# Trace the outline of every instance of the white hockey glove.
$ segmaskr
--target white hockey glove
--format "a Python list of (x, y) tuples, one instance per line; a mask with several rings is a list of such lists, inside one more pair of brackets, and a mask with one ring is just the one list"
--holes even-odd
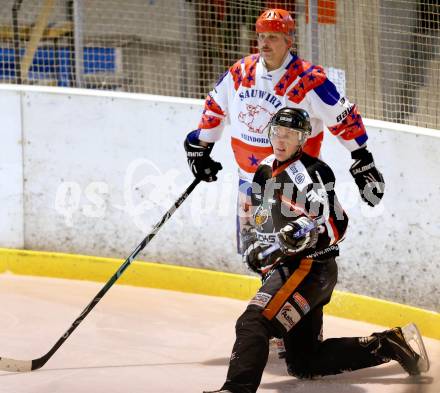
[(377, 205), (383, 197), (385, 185), (383, 176), (376, 167), (374, 161), (372, 154), (365, 147), (354, 151), (350, 154), (355, 161), (350, 168), (350, 173), (354, 178), (357, 186), (358, 186), (361, 197), (364, 202), (373, 207)]
[[(278, 239), (281, 251), (287, 255), (294, 255), (299, 253), (308, 248), (312, 248), (316, 245), (318, 238), (318, 229), (313, 220), (307, 217), (301, 217), (283, 227), (278, 234)], [(307, 227), (314, 227), (308, 232), (307, 232), (302, 236), (298, 238), (294, 236), (298, 231)]]

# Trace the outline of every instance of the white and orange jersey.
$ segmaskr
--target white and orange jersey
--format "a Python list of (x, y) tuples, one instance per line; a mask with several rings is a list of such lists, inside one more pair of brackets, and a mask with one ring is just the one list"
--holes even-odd
[(365, 127), (355, 105), (351, 104), (346, 97), (341, 97), (335, 86), (326, 76), (322, 67), (313, 65), (289, 53), (281, 67), (273, 71), (267, 71), (262, 58), (257, 54), (248, 56), (237, 62), (222, 75), (214, 89), (207, 96), (202, 117), (198, 127), (198, 138), (206, 142), (216, 142), (221, 138), (224, 126), (228, 121), (231, 126), (231, 145), (239, 168), (240, 176), (243, 180), (252, 181), (253, 174), (262, 160), (273, 152), (266, 131), (266, 127), (272, 116), (283, 107), (301, 108), (307, 111), (311, 119), (312, 133), (304, 147), (304, 151), (311, 156), (319, 157), (324, 128), (328, 128), (350, 152), (366, 144), (367, 138)]

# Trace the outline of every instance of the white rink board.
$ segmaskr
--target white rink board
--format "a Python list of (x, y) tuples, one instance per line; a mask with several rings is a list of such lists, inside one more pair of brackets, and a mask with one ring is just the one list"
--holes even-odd
[(24, 217), (23, 212), (23, 182), (22, 149), (21, 102), (20, 94), (13, 91), (0, 91), (0, 145), (1, 149), (0, 156), (0, 244), (15, 248), (22, 248), (24, 245), (23, 221)]
[[(62, 89), (25, 87), (18, 90), (23, 101), (22, 112), (24, 142), (24, 242), (25, 248), (125, 258), (193, 179), (186, 162), (182, 144), (186, 133), (197, 126), (202, 109), (202, 101), (117, 93)], [(440, 146), (440, 137), (398, 131), (395, 125), (366, 121), (370, 138), (369, 146), (386, 179), (386, 192), (382, 204), (373, 209), (360, 202), (357, 190), (348, 172), (351, 161), (348, 153), (329, 133), (324, 143), (323, 156), (335, 172), (340, 200), (350, 216), (350, 227), (342, 247), (338, 288), (436, 310), (440, 310), (440, 300), (431, 294), (439, 292), (440, 266), (435, 246), (440, 238), (439, 183), (440, 163), (437, 158)], [(235, 207), (237, 179), (228, 137), (216, 144), (213, 154), (225, 167), (217, 183), (200, 185), (142, 254), (140, 259), (246, 273), (235, 251)], [(14, 247), (17, 243), (10, 242), (0, 226), (1, 247)], [(0, 90), (0, 98), (11, 94), (13, 87), (2, 86)], [(12, 172), (7, 182), (16, 182), (20, 174)], [(1, 188), (0, 201), (8, 197)]]
[[(440, 234), (440, 163), (438, 159), (440, 148), (440, 130), (437, 136), (423, 135), (375, 126), (378, 122), (365, 120), (369, 137), (368, 145), (374, 156), (376, 163), (383, 173), (385, 181), (385, 194), (381, 204), (373, 208), (359, 201), (357, 189), (348, 171), (351, 161), (345, 150), (335, 139), (328, 135), (324, 144), (323, 159), (327, 161), (335, 172), (337, 181), (336, 191), (349, 216), (350, 221), (345, 240), (341, 245), (340, 269), (338, 289), (397, 301), (401, 303), (415, 305), (437, 311), (440, 311), (440, 298), (434, 294), (440, 292), (440, 258), (438, 254)], [(391, 125), (394, 129), (399, 125)]]
[[(190, 183), (193, 178), (187, 165), (183, 147), (183, 137), (193, 124), (197, 124), (201, 109), (197, 100), (197, 106), (129, 98), (119, 98), (27, 92), (24, 96), (26, 110), (24, 117), (26, 145), (24, 162), (25, 172), (29, 173), (26, 192), (31, 197), (26, 206), (26, 244), (28, 249), (49, 250), (105, 256), (126, 257)], [(236, 261), (231, 266), (242, 267), (231, 246), (235, 240), (232, 228), (235, 224), (235, 186), (238, 180), (234, 178), (233, 158), (225, 139), (215, 150), (215, 155), (229, 156), (223, 175), (223, 181), (213, 185), (201, 184), (142, 254), (142, 259), (198, 266), (204, 261), (206, 266), (226, 270), (231, 259)]]

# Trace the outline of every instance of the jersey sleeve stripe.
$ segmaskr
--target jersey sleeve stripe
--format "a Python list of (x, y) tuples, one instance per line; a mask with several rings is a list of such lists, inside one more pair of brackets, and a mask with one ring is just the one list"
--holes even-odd
[(327, 78), (321, 66), (314, 66), (311, 72), (307, 72), (301, 78), (293, 87), (289, 92), (288, 95), (289, 100), (297, 104), (301, 102), (309, 91), (319, 86), (324, 83)]
[(218, 115), (225, 116), (225, 112), (224, 111), (221, 107), (215, 100), (209, 93), (205, 100), (205, 106), (204, 104), (205, 111), (209, 111), (214, 113)]
[(358, 113), (356, 105), (353, 105), (348, 115), (338, 124), (329, 127), (329, 130), (332, 134), (340, 137), (344, 140), (351, 140), (355, 139), (360, 138), (360, 141), (364, 140), (361, 144), (365, 142), (366, 140), (364, 135), (366, 135), (366, 130), (364, 125), (360, 114)]
[(330, 245), (336, 243), (340, 238), (339, 233), (332, 217), (329, 217), (327, 228), (328, 233), (330, 238)]
[(210, 94), (208, 94), (205, 100), (204, 109), (198, 127), (200, 129), (209, 130), (220, 126), (224, 117), (225, 117), (225, 113), (220, 106)]
[(221, 120), (220, 118), (216, 116), (212, 116), (205, 113), (203, 113), (200, 121), (198, 125), (198, 128), (203, 129), (211, 129), (217, 127), (221, 124)]

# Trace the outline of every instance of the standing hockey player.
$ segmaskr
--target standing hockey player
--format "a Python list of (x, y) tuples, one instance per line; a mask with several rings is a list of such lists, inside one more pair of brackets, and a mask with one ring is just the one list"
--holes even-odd
[[(346, 230), (348, 219), (339, 203), (334, 190), (335, 178), (331, 169), (322, 161), (302, 151), (308, 137), (313, 133), (308, 115), (304, 110), (295, 108), (282, 108), (275, 114), (269, 125), (268, 137), (273, 147), (274, 154), (264, 159), (254, 175), (251, 195), (253, 216), (253, 227), (246, 237), (243, 258), (248, 265), (263, 276), (263, 284), (236, 323), (236, 339), (230, 360), (226, 381), (219, 392), (228, 393), (253, 393), (257, 391), (268, 358), (269, 340), (272, 336), (283, 337), (286, 347), (286, 362), (289, 374), (301, 378), (310, 378), (379, 365), (395, 359), (410, 375), (429, 370), (429, 364), (422, 340), (414, 324), (402, 329), (398, 327), (366, 337), (338, 338), (322, 340), (323, 306), (330, 301), (337, 278), (337, 266), (335, 260), (339, 253), (338, 246)], [(279, 249), (265, 258), (265, 251), (275, 243), (279, 243)], [(419, 354), (409, 345), (409, 336), (418, 346)]]
[(384, 188), (383, 177), (376, 167), (372, 155), (367, 149), (367, 134), (357, 107), (339, 93), (332, 82), (328, 80), (321, 66), (317, 66), (300, 59), (292, 50), (293, 42), (294, 22), (288, 11), (281, 9), (270, 9), (263, 12), (256, 22), (259, 54), (251, 55), (239, 60), (222, 75), (214, 88), (207, 96), (202, 117), (197, 129), (189, 133), (184, 143), (190, 168), (196, 177), (208, 182), (215, 181), (221, 165), (210, 157), (214, 143), (220, 139), (226, 121), (230, 121), (232, 130), (231, 144), (239, 170), (239, 193), (237, 215), (237, 248), (241, 255), (240, 238), (245, 231), (249, 222), (248, 205), (249, 186), (256, 169), (263, 159), (273, 152), (264, 129), (275, 112), (283, 107), (302, 108), (310, 114), (312, 128), (311, 135), (303, 149), (310, 156), (319, 157), (325, 127), (329, 129), (348, 150), (354, 160), (350, 170), (359, 189), (362, 199), (371, 206), (378, 204), (383, 196)]

